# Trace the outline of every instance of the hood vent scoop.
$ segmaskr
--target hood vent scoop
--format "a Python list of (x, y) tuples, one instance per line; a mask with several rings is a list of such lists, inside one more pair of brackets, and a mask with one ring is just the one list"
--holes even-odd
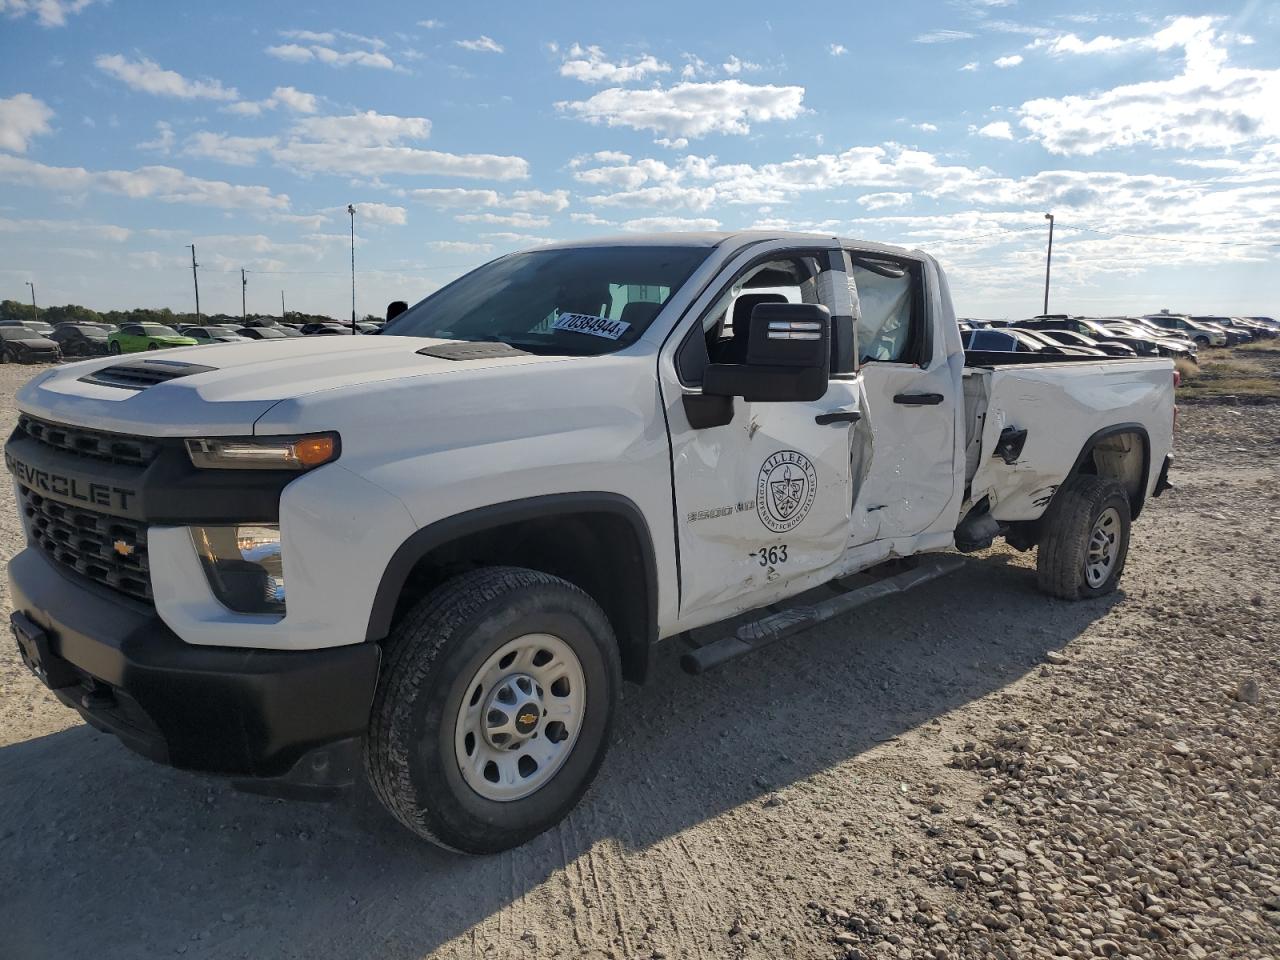
[(172, 380), (196, 374), (213, 371), (218, 368), (203, 365), (155, 359), (141, 359), (122, 363), (102, 368), (78, 379), (82, 383), (139, 391)]
[(528, 356), (527, 352), (504, 342), (496, 341), (467, 342), (459, 341), (425, 347), (415, 352), (420, 355), (455, 361), (462, 361), (517, 356)]

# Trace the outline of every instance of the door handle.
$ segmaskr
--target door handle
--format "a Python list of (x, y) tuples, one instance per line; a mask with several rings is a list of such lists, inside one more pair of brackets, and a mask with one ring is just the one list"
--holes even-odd
[(938, 405), (942, 403), (944, 399), (944, 395), (937, 393), (932, 393), (912, 394), (902, 393), (894, 396), (892, 401), (896, 404), (917, 406), (932, 405)]
[(826, 413), (817, 415), (814, 421), (819, 425), (826, 425), (836, 423), (857, 423), (861, 418), (860, 412), (855, 410), (837, 410)]

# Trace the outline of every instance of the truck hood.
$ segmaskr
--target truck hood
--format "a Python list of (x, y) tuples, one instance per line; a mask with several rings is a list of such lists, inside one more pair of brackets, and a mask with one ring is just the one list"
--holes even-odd
[[(103, 358), (64, 365), (37, 376), (17, 393), (18, 406), (26, 413), (51, 420), (104, 430), (151, 436), (172, 436), (250, 434), (256, 421), (278, 402), (323, 391), (413, 377), (462, 374), (479, 369), (565, 361), (565, 357), (522, 354), (453, 359), (421, 355), (420, 349), (450, 345), (455, 341), (386, 335), (374, 337), (321, 337), (241, 342)], [(134, 388), (106, 385), (113, 367), (136, 367), (174, 378)]]

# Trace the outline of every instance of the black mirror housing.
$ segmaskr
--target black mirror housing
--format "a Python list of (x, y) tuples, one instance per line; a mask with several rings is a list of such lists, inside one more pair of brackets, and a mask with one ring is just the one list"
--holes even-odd
[(704, 395), (738, 397), (750, 401), (779, 402), (800, 402), (820, 399), (827, 392), (831, 362), (831, 315), (826, 307), (815, 304), (766, 304), (758, 304), (751, 313), (746, 364), (709, 364), (704, 371), (703, 390)]

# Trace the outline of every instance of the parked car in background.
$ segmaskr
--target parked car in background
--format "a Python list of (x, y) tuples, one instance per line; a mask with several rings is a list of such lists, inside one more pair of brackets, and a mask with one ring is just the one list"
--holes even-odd
[(1010, 330), (1030, 336), (1041, 345), (1041, 352), (1057, 355), (1089, 356), (1104, 357), (1108, 355), (1105, 351), (1094, 346), (1075, 343), (1063, 343), (1047, 336), (1045, 332), (1029, 330), (1025, 328), (1017, 327)]
[(1248, 317), (1232, 317), (1233, 325), (1238, 324), (1242, 325), (1253, 333), (1255, 340), (1262, 339), (1274, 339), (1277, 335), (1278, 331), (1271, 326), (1260, 322)]
[[(1044, 329), (1034, 331), (1042, 337), (1061, 345), (1096, 349), (1107, 355), (1133, 357), (1140, 354), (1131, 346), (1114, 340), (1096, 340), (1083, 334), (1067, 330)], [(1158, 355), (1152, 344), (1152, 349), (1142, 355)]]
[(22, 325), (33, 332), (43, 337), (47, 337), (52, 333), (54, 328), (49, 324), (42, 321), (21, 321)]
[(1230, 317), (1216, 316), (1192, 316), (1190, 319), (1197, 323), (1224, 331), (1227, 337), (1227, 346), (1234, 346), (1243, 343), (1252, 342), (1253, 338), (1252, 332), (1245, 327), (1233, 323)]
[(305, 336), (323, 335), (346, 334), (350, 333), (350, 325), (340, 324), (336, 321), (332, 322), (316, 322), (305, 324), (301, 329), (301, 333)]
[(1024, 328), (1040, 333), (1057, 330), (1075, 333), (1097, 342), (1108, 342), (1121, 344), (1130, 348), (1138, 355), (1149, 356), (1159, 355), (1159, 351), (1149, 341), (1145, 343), (1135, 342), (1132, 338), (1114, 333), (1103, 324), (1093, 319), (1061, 315), (1044, 315), (1022, 323)]
[(0, 363), (53, 363), (62, 359), (61, 349), (55, 341), (40, 335), (19, 324), (12, 326), (0, 326)]
[(1248, 319), (1261, 323), (1274, 331), (1280, 336), (1280, 321), (1270, 317), (1262, 316), (1251, 316)]
[(1162, 329), (1174, 331), (1192, 340), (1201, 348), (1211, 346), (1227, 346), (1229, 338), (1223, 329), (1210, 325), (1200, 323), (1184, 315), (1164, 314), (1149, 314), (1143, 316), (1143, 319)]
[(195, 346), (200, 342), (195, 339), (181, 334), (172, 328), (161, 324), (149, 323), (139, 323), (125, 325), (108, 335), (108, 348), (111, 353), (116, 354), (147, 351), (184, 346)]
[(1198, 348), (1195, 342), (1131, 318), (1104, 318), (1098, 322), (1115, 336), (1117, 341), (1133, 346), (1140, 356), (1158, 355), (1173, 358), (1183, 358), (1197, 363)]
[(289, 339), (290, 334), (285, 333), (282, 329), (274, 327), (242, 327), (235, 331), (243, 340)]
[(90, 357), (108, 354), (108, 340), (107, 333), (94, 324), (85, 324), (63, 323), (54, 328), (49, 338), (58, 344), (65, 357)]
[(192, 338), (201, 344), (241, 342), (245, 342), (247, 338), (236, 333), (234, 328), (219, 326), (209, 325), (207, 326), (192, 326), (184, 327), (181, 331), (182, 335)]
[[(963, 338), (965, 349), (982, 352), (1001, 352), (1042, 353), (1050, 355), (1087, 355), (1083, 349), (1060, 345), (1040, 337), (1031, 331), (1018, 328), (1003, 328), (999, 329), (983, 329), (971, 331)], [(1099, 356), (1106, 356), (1100, 351), (1092, 351)]]

